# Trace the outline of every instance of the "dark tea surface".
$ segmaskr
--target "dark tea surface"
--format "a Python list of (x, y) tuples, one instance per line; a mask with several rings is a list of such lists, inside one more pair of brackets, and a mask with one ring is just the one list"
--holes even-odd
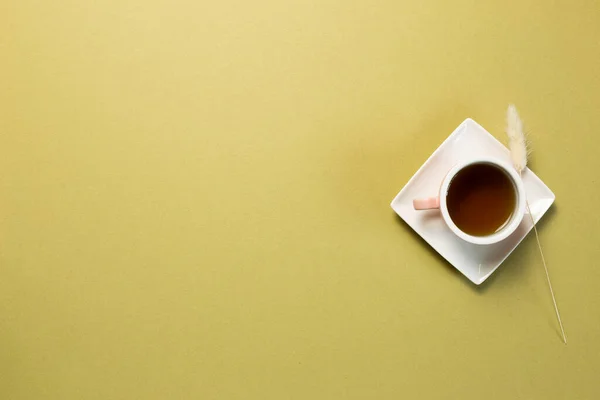
[(515, 210), (516, 202), (516, 194), (514, 186), (511, 180), (504, 171), (492, 165), (483, 163), (469, 166), (463, 169), (454, 177), (449, 186), (446, 200), (449, 214), (452, 220), (460, 230), (470, 235), (477, 236), (485, 236), (495, 233), (507, 223)]

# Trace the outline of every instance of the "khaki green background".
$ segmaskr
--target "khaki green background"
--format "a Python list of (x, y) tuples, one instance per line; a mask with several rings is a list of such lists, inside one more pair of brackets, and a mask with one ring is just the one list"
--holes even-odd
[[(600, 397), (600, 281), (598, 236), (600, 99), (600, 3), (595, 0), (423, 1), (259, 0), (255, 1), (1, 0), (0, 17), (0, 399), (596, 399)], [(389, 202), (442, 140), (464, 119), (471, 116), (502, 140), (505, 108), (515, 101), (528, 127), (533, 149), (531, 166), (558, 196), (556, 204), (539, 227), (569, 341), (562, 345), (534, 238), (529, 236), (485, 285), (476, 288), (425, 245), (389, 208)]]

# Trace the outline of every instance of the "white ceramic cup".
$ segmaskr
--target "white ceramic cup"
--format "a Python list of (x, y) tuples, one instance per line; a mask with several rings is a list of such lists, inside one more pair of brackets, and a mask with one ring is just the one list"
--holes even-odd
[[(413, 200), (413, 205), (416, 210), (436, 209), (440, 209), (442, 217), (452, 232), (462, 239), (468, 242), (480, 245), (486, 245), (496, 243), (505, 239), (513, 233), (519, 226), (525, 214), (526, 206), (526, 198), (525, 189), (521, 178), (510, 164), (500, 160), (492, 158), (479, 158), (461, 162), (451, 168), (443, 180), (440, 187), (439, 196), (435, 197)], [(504, 172), (510, 179), (513, 185), (515, 194), (517, 197), (514, 209), (510, 219), (503, 227), (493, 234), (485, 236), (475, 236), (467, 234), (458, 228), (452, 220), (449, 214), (446, 199), (449, 187), (454, 177), (463, 169), (474, 164), (485, 164), (492, 165)]]

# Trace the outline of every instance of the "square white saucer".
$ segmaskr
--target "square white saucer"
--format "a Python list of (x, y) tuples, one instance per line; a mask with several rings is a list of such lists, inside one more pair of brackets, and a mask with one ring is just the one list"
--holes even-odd
[[(493, 157), (511, 162), (508, 149), (481, 126), (471, 119), (466, 119), (440, 146), (410, 180), (391, 203), (392, 209), (417, 233), (451, 264), (473, 282), (478, 285), (485, 281), (501, 264), (526, 236), (532, 228), (530, 217), (526, 215), (521, 224), (513, 234), (501, 242), (495, 244), (482, 246), (469, 243), (456, 236), (445, 224), (438, 210), (418, 211), (413, 209), (413, 199), (433, 196), (437, 195), (441, 182), (450, 168), (459, 161), (484, 156)], [(556, 195), (530, 170), (526, 169), (522, 176), (530, 208), (536, 224), (554, 202)]]

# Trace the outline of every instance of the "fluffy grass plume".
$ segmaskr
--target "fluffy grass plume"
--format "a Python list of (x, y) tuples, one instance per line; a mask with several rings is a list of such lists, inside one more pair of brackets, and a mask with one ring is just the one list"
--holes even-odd
[(527, 143), (523, 129), (523, 125), (516, 108), (513, 104), (509, 104), (507, 112), (507, 128), (506, 128), (509, 141), (509, 147), (512, 161), (516, 170), (520, 173), (524, 170), (527, 164), (527, 154), (528, 156)]

